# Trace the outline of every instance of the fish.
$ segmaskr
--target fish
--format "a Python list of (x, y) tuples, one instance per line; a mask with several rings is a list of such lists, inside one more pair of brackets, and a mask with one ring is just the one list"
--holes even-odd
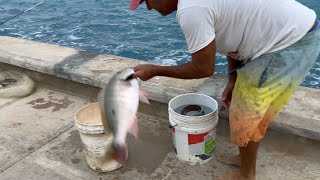
[(139, 88), (139, 84), (138, 80), (134, 75), (134, 70), (131, 68), (124, 68), (113, 75), (110, 79), (108, 83), (100, 92), (98, 96), (98, 100), (101, 111), (102, 117), (102, 122), (105, 129), (108, 129), (112, 132), (113, 136), (112, 146), (113, 150), (113, 157), (116, 161), (122, 165), (126, 164), (128, 157), (128, 153), (126, 139), (128, 133), (132, 134), (137, 140), (138, 136), (138, 124), (136, 115), (138, 110), (139, 102), (140, 101), (144, 103), (149, 104), (146, 91)]

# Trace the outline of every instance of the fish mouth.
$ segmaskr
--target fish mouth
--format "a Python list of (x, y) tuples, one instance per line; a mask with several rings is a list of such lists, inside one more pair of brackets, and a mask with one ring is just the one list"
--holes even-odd
[(135, 74), (132, 74), (128, 76), (125, 80), (126, 81), (133, 80), (131, 79), (135, 79), (137, 78), (133, 75)]
[(115, 75), (117, 78), (118, 79), (126, 82), (130, 81), (134, 79), (136, 79), (135, 73), (133, 69), (131, 68), (125, 68), (121, 70), (116, 73)]

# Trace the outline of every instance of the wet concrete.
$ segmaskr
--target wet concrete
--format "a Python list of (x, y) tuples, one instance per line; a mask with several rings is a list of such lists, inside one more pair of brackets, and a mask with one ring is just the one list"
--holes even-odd
[[(142, 180), (146, 179), (163, 180), (167, 179), (202, 180), (214, 179), (215, 176), (237, 169), (237, 168), (219, 163), (214, 159), (203, 165), (191, 165), (177, 160), (172, 149), (171, 133), (168, 127), (168, 120), (140, 113), (138, 117), (139, 123), (139, 139), (128, 136), (129, 160), (127, 165), (115, 171), (106, 173), (98, 173), (89, 168), (86, 162), (85, 153), (78, 131), (73, 127), (72, 116), (83, 106), (91, 101), (49, 88), (39, 87), (35, 94), (17, 101), (0, 109), (1, 120), (0, 149), (0, 180), (14, 180), (27, 179), (38, 180), (47, 179), (72, 180), (77, 179), (94, 180), (108, 180), (112, 179), (116, 180), (133, 179)], [(269, 131), (266, 137), (262, 142), (259, 150), (257, 166), (258, 179), (267, 180), (272, 179), (279, 180), (316, 179), (320, 177), (320, 142), (313, 140), (275, 131)], [(227, 120), (221, 118), (217, 130), (217, 154), (228, 153), (237, 153), (237, 148), (230, 143), (228, 124)], [(66, 97), (73, 103), (54, 112), (55, 106), (51, 106), (47, 108), (34, 108), (30, 102), (41, 98), (47, 101), (59, 102)], [(17, 115), (17, 109), (20, 109), (21, 117)]]
[(68, 108), (68, 106), (75, 102), (70, 101), (67, 96), (63, 97), (63, 99), (53, 99), (49, 94), (53, 92), (49, 92), (48, 96), (49, 100), (45, 100), (44, 98), (39, 98), (31, 101), (27, 104), (31, 104), (32, 106), (32, 108), (39, 109), (47, 109), (53, 107), (52, 112), (59, 111), (61, 109)]

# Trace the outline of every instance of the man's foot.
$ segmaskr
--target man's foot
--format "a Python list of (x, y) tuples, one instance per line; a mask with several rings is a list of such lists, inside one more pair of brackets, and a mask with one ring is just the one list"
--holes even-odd
[(221, 156), (217, 156), (217, 161), (219, 161), (219, 162), (224, 164), (231, 165), (235, 166), (240, 167), (240, 155), (219, 155)]
[(222, 175), (217, 176), (213, 179), (218, 180), (256, 180), (256, 177), (255, 176), (249, 177), (245, 177), (241, 176), (239, 169), (238, 171), (234, 171), (228, 172)]

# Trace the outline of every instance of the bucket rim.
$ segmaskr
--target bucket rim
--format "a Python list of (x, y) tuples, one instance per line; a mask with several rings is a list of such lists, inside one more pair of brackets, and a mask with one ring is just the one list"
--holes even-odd
[(216, 118), (212, 119), (212, 122), (210, 123), (206, 122), (200, 123), (188, 123), (184, 121), (180, 121), (178, 122), (174, 119), (173, 118), (169, 118), (169, 122), (171, 126), (176, 126), (182, 128), (182, 127), (187, 128), (191, 126), (194, 127), (198, 127), (209, 126), (214, 125), (212, 126), (217, 126), (219, 122), (219, 117), (215, 117)]
[(176, 112), (171, 108), (171, 104), (173, 100), (182, 96), (189, 95), (197, 95), (204, 96), (212, 100), (216, 104), (216, 108), (211, 112), (207, 114), (202, 116), (197, 116), (200, 117), (207, 117), (213, 114), (218, 112), (218, 104), (216, 100), (210, 96), (204, 94), (198, 93), (186, 93), (184, 94), (183, 94), (176, 96), (169, 101), (168, 106), (169, 112), (170, 110), (173, 114), (178, 115), (182, 117), (186, 117), (186, 118), (190, 117), (194, 118), (196, 116), (188, 116), (180, 114)]
[[(83, 110), (83, 109), (88, 107), (91, 106), (96, 105), (99, 103), (97, 102), (93, 102), (95, 103), (90, 103), (84, 106), (77, 111), (74, 115), (74, 120), (77, 124), (85, 126), (88, 126), (88, 124), (85, 124), (78, 121), (77, 118), (78, 113)], [(102, 122), (100, 123), (90, 124), (90, 126), (103, 126)]]

